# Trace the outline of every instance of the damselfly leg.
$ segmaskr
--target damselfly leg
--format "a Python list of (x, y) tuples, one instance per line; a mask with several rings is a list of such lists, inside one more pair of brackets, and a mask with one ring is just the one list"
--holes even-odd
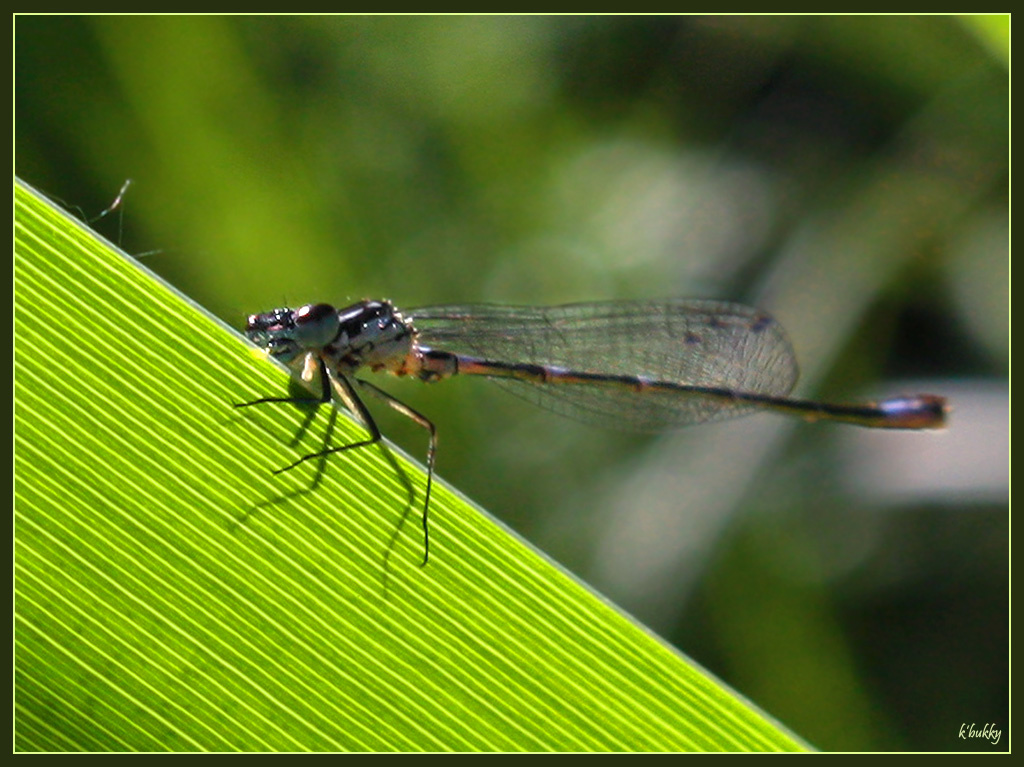
[[(244, 403), (234, 403), (237, 408), (270, 403), (313, 404), (329, 404), (332, 400), (332, 388), (344, 405), (370, 434), (368, 439), (307, 454), (286, 466), (273, 470), (272, 474), (279, 474), (290, 470), (307, 461), (346, 451), (377, 444), (382, 438), (382, 434), (372, 415), (356, 392), (350, 380), (343, 374), (331, 375), (328, 367), (322, 358), (316, 358), (321, 390), (321, 397), (266, 397)], [(389, 406), (427, 430), (429, 435), (427, 462), (428, 469), (422, 519), (424, 542), (424, 556), (420, 566), (426, 566), (429, 558), (429, 533), (428, 514), (437, 445), (437, 433), (435, 425), (419, 412), (370, 383), (356, 378), (355, 382), (363, 389), (386, 402)]]

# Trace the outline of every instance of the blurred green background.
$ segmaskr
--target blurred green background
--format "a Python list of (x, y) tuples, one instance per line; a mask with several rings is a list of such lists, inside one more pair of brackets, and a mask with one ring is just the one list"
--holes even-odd
[[(21, 17), (15, 19), (15, 171), (25, 180), (90, 217), (108, 206), (126, 178), (134, 181), (122, 213), (97, 226), (182, 291), (237, 328), (249, 312), (290, 304), (388, 297), (401, 307), (457, 302), (548, 303), (617, 298), (713, 297), (760, 305), (786, 326), (803, 367), (799, 395), (840, 401), (926, 391), (952, 398), (951, 426), (945, 433), (881, 433), (764, 415), (657, 436), (609, 433), (556, 418), (476, 379), (428, 387), (408, 381), (375, 380), (439, 424), (438, 474), (813, 744), (824, 749), (1003, 750), (1008, 746), (1008, 54), (1009, 17)], [(377, 409), (382, 430), (415, 457), (426, 449), (418, 428)], [(998, 746), (957, 737), (962, 724), (993, 723), (1005, 733)], [(435, 518), (432, 556), (445, 557), (445, 520)], [(286, 444), (274, 468), (293, 459)]]

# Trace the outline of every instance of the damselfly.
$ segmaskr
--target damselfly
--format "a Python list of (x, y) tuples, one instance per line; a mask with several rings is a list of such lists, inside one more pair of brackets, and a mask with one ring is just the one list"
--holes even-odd
[(569, 417), (611, 427), (656, 431), (767, 410), (814, 420), (838, 421), (872, 428), (927, 429), (943, 427), (947, 406), (943, 397), (921, 394), (862, 404), (829, 404), (787, 397), (799, 375), (794, 354), (782, 328), (768, 313), (724, 301), (676, 300), (584, 303), (553, 307), (451, 306), (422, 308), (403, 315), (388, 301), (363, 301), (339, 310), (328, 304), (309, 304), (297, 309), (283, 308), (249, 316), (245, 334), (274, 358), (289, 364), (304, 358), (304, 378), (308, 381), (319, 372), (320, 398), (270, 397), (236, 405), (240, 407), (272, 402), (331, 402), (332, 389), (369, 432), (369, 439), (303, 456), (275, 474), (308, 460), (378, 442), (382, 435), (355, 388), (372, 394), (428, 430), (427, 475), (422, 521), (425, 544), (423, 566), (429, 559), (428, 507), (437, 449), (437, 429), (429, 419), (355, 374), (362, 368), (433, 382), (457, 375), (484, 375), (527, 399)]

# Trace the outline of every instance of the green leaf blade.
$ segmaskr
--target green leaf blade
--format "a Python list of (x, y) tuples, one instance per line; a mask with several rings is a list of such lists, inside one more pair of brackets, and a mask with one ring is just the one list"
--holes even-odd
[(306, 453), (360, 439), (362, 430), (327, 407), (312, 411), (287, 406), (234, 409), (231, 404), (286, 390), (287, 374), (253, 355), (242, 339), (23, 186), (16, 183), (15, 380), (16, 746), (17, 750), (268, 751), (580, 751), (799, 750), (806, 746), (528, 548), (439, 482), (431, 507), (432, 542), (430, 566), (417, 567), (423, 539), (416, 519), (425, 483), (420, 469), (375, 447), (315, 460), (277, 477), (270, 472)]

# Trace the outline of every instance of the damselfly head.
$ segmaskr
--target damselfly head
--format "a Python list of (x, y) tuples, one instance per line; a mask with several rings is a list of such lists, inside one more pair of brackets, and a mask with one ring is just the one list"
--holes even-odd
[(307, 304), (296, 310), (288, 308), (279, 308), (269, 312), (250, 315), (247, 320), (246, 333), (250, 340), (262, 347), (273, 357), (287, 363), (303, 353), (319, 349), (330, 343), (338, 336), (339, 322), (337, 311), (329, 304)]

